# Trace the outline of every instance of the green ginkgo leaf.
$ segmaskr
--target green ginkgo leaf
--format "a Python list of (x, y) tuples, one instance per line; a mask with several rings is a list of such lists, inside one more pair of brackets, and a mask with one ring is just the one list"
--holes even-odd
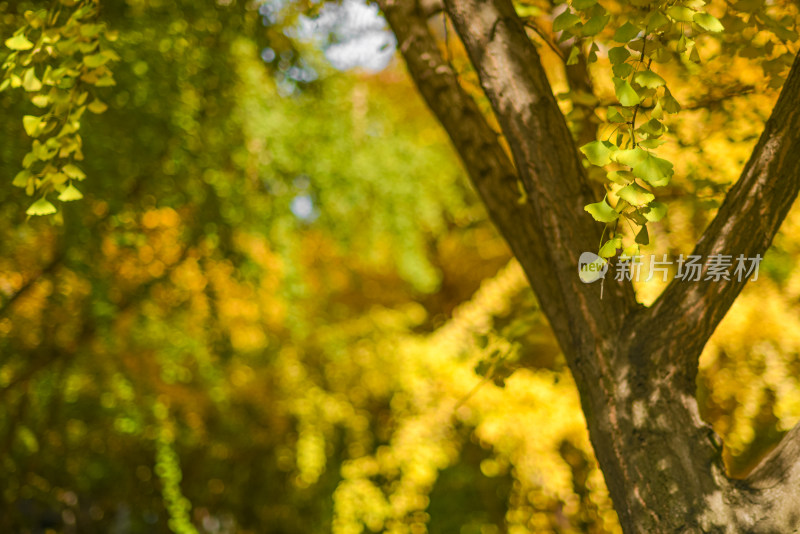
[(623, 106), (630, 107), (635, 106), (640, 103), (640, 97), (632, 87), (628, 81), (618, 78), (614, 78), (615, 89), (616, 95), (619, 101)]
[(35, 116), (29, 115), (24, 115), (23, 118), (23, 126), (27, 134), (31, 137), (37, 137), (39, 134), (39, 128), (42, 121), (42, 117)]
[(578, 47), (573, 45), (570, 50), (570, 53), (567, 60), (566, 65), (570, 66), (578, 64), (580, 51)]
[(82, 194), (75, 186), (71, 184), (62, 191), (58, 197), (59, 200), (64, 202), (71, 201), (79, 200), (83, 198)]
[(696, 45), (694, 46), (693, 46), (689, 54), (689, 59), (693, 62), (698, 63), (702, 62)]
[(667, 208), (666, 204), (656, 201), (652, 201), (646, 208), (642, 210), (642, 213), (646, 219), (650, 222), (657, 222), (661, 220), (666, 214)]
[(634, 68), (631, 64), (627, 63), (621, 63), (613, 66), (612, 71), (615, 76), (621, 78), (625, 78), (629, 76), (634, 70)]
[(568, 11), (566, 11), (557, 17), (556, 17), (553, 23), (553, 31), (557, 32), (566, 29), (570, 28), (574, 26), (580, 22), (580, 18)]
[(666, 113), (674, 114), (680, 111), (681, 107), (677, 100), (673, 97), (669, 91), (667, 90), (664, 96), (659, 99), (659, 103), (662, 107)]
[(26, 214), (30, 216), (41, 216), (56, 213), (57, 210), (53, 204), (46, 200), (46, 198), (41, 198), (35, 202), (26, 210)]
[(635, 183), (633, 183), (623, 188), (617, 193), (619, 197), (634, 206), (641, 206), (647, 204), (655, 199), (655, 195), (646, 189)]
[(600, 249), (598, 253), (599, 257), (607, 258), (615, 256), (617, 249), (622, 247), (622, 241), (621, 237), (615, 237), (608, 240)]
[(654, 149), (667, 142), (663, 139), (658, 139), (652, 138), (650, 139), (643, 140), (639, 142), (639, 146), (649, 149)]
[(42, 89), (42, 84), (40, 80), (36, 77), (34, 68), (31, 67), (25, 71), (23, 78), (23, 88), (28, 92), (36, 92)]
[(23, 51), (33, 48), (33, 43), (26, 38), (23, 34), (19, 34), (10, 38), (5, 41), (5, 45), (9, 48), (13, 50)]
[(585, 210), (596, 220), (600, 222), (612, 222), (619, 218), (619, 213), (615, 210), (604, 200), (585, 206)]
[(693, 21), (698, 25), (704, 29), (711, 32), (722, 32), (724, 29), (724, 27), (720, 21), (715, 17), (707, 13), (696, 13), (693, 18)]
[(104, 54), (99, 53), (91, 55), (83, 57), (83, 64), (90, 68), (96, 68), (102, 66), (111, 59)]
[(50, 97), (47, 95), (37, 95), (32, 98), (31, 101), (34, 105), (40, 108), (46, 108), (50, 103)]
[(17, 174), (13, 180), (12, 185), (16, 187), (26, 187), (29, 180), (33, 175), (31, 171), (27, 169), (24, 169)]
[(607, 110), (607, 121), (613, 123), (619, 123), (626, 122), (625, 116), (624, 118), (616, 107), (608, 107)]
[(609, 59), (612, 64), (618, 64), (624, 62), (631, 55), (628, 49), (624, 46), (617, 46), (609, 49), (608, 54)]
[(674, 172), (672, 163), (667, 160), (657, 157), (647, 153), (646, 157), (633, 166), (633, 173), (644, 180), (651, 185), (655, 187), (662, 187), (667, 185)]
[(600, 141), (593, 141), (581, 147), (580, 150), (587, 158), (591, 164), (598, 166), (603, 166), (611, 162), (610, 155), (612, 150), (606, 144)]
[(80, 168), (73, 164), (67, 164), (62, 168), (62, 172), (71, 179), (82, 180), (86, 178), (85, 174)]
[(692, 22), (695, 12), (692, 10), (684, 6), (671, 6), (666, 11), (667, 15), (671, 17), (674, 20), (680, 22)]
[(597, 34), (604, 29), (610, 18), (610, 15), (599, 15), (593, 17), (586, 22), (582, 28), (582, 34), (585, 36), (593, 36)]
[(623, 165), (634, 167), (647, 157), (647, 152), (638, 147), (637, 148), (616, 151), (611, 157), (611, 159)]
[(634, 80), (640, 85), (647, 88), (652, 89), (662, 86), (666, 84), (665, 80), (657, 74), (649, 70), (648, 70), (638, 72), (634, 77)]
[(617, 30), (613, 38), (617, 42), (624, 43), (628, 43), (638, 35), (641, 31), (641, 30), (629, 22), (627, 22)]
[(669, 19), (659, 10), (651, 12), (647, 22), (647, 32), (651, 33), (665, 24), (669, 23)]
[(635, 178), (632, 172), (623, 170), (619, 171), (612, 171), (607, 174), (607, 178), (611, 181), (618, 184), (622, 185), (626, 185), (632, 182)]
[(646, 226), (642, 226), (640, 230), (635, 237), (635, 243), (643, 245), (649, 245), (649, 235), (648, 230)]
[(93, 100), (87, 107), (88, 110), (96, 114), (100, 114), (106, 111), (108, 107), (105, 103), (98, 99)]

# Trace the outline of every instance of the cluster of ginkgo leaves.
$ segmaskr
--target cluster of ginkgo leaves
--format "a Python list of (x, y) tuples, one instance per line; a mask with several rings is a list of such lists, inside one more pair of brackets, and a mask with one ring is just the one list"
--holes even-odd
[[(613, 45), (607, 48), (617, 103), (606, 109), (606, 122), (613, 126), (611, 133), (580, 147), (590, 164), (607, 168), (608, 190), (616, 200), (615, 205), (609, 204), (609, 195), (599, 202), (587, 205), (584, 209), (598, 221), (613, 225), (607, 239), (605, 230), (598, 254), (604, 258), (614, 257), (621, 249), (623, 259), (639, 254), (639, 246), (650, 242), (647, 223), (659, 221), (666, 213), (666, 205), (655, 200), (654, 188), (666, 186), (672, 178), (673, 166), (671, 162), (656, 155), (654, 151), (665, 142), (662, 136), (668, 131), (663, 117), (680, 111), (680, 105), (671, 93), (664, 78), (657, 73), (658, 65), (676, 61), (701, 62), (694, 38), (703, 32), (721, 32), (724, 28), (717, 18), (703, 10), (704, 0), (652, 3), (645, 0), (633, 0), (631, 16), (613, 34)], [(612, 18), (597, 0), (574, 0), (554, 21), (554, 30), (562, 32), (561, 39), (576, 38), (568, 59), (568, 64), (576, 62), (580, 44), (602, 32)], [(618, 226), (623, 219), (635, 236), (634, 243), (624, 247)], [(592, 40), (589, 50), (589, 62), (597, 61), (598, 44)]]
[[(726, 33), (718, 37), (727, 53), (760, 60), (770, 87), (779, 87), (794, 56), (791, 43), (798, 41), (797, 14), (792, 7), (774, 5), (763, 0), (741, 0), (729, 2), (721, 21), (709, 12), (706, 0), (657, 1), (633, 0), (625, 3), (626, 12), (623, 17), (613, 15), (596, 0), (572, 0), (554, 20), (553, 30), (561, 33), (560, 40), (575, 39), (567, 60), (568, 65), (577, 65), (582, 46), (587, 49), (589, 63), (596, 62), (601, 48), (595, 41), (613, 20), (622, 20), (606, 47), (617, 103), (606, 108), (606, 125), (598, 139), (579, 148), (590, 164), (607, 170), (607, 194), (603, 200), (587, 205), (584, 209), (596, 220), (606, 224), (598, 255), (604, 258), (614, 257), (621, 251), (622, 260), (638, 255), (640, 245), (649, 245), (648, 223), (660, 221), (668, 211), (665, 204), (656, 200), (654, 189), (668, 185), (674, 173), (672, 163), (656, 155), (655, 150), (666, 141), (662, 138), (667, 131), (664, 115), (679, 113), (681, 106), (672, 94), (665, 79), (657, 72), (670, 64), (687, 67), (701, 65), (701, 58), (696, 41), (701, 35)], [(620, 230), (628, 227), (635, 237), (633, 243), (624, 246)]]
[(25, 156), (22, 163), (23, 169), (13, 178), (13, 185), (25, 189), (27, 195), (38, 197), (26, 211), (29, 216), (55, 214), (57, 209), (47, 196), (55, 192), (61, 202), (77, 200), (84, 197), (75, 184), (87, 176), (75, 162), (83, 160), (82, 141), (79, 133), (81, 117), (87, 109), (93, 113), (103, 113), (108, 106), (93, 94), (96, 89), (116, 85), (109, 65), (120, 58), (107, 44), (117, 38), (98, 20), (99, 0), (60, 0), (47, 9), (29, 10), (23, 13), (24, 23), (4, 43), (7, 54), (2, 67), (4, 71), (0, 90), (22, 88), (28, 100), (41, 112), (23, 115), (24, 131), (33, 139), (31, 150)]

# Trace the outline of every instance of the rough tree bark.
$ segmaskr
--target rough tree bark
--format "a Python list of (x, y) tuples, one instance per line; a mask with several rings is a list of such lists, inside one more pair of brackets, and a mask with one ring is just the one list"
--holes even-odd
[[(577, 384), (595, 452), (625, 533), (710, 532), (783, 533), (800, 532), (800, 428), (794, 428), (745, 481), (729, 480), (721, 463), (719, 439), (700, 418), (695, 397), (695, 380), (701, 350), (745, 284), (734, 281), (718, 283), (673, 281), (649, 309), (636, 302), (631, 284), (608, 284), (602, 301), (597, 287), (582, 284), (576, 274), (579, 254), (597, 248), (600, 227), (584, 213), (583, 206), (598, 199), (586, 177), (565, 120), (558, 107), (536, 50), (508, 0), (431, 0), (377, 0), (397, 40), (411, 76), (428, 105), (447, 131), (490, 215), (522, 265), (566, 357)], [(763, 255), (800, 190), (800, 59), (796, 59), (770, 119), (742, 174), (696, 247), (694, 254)], [(466, 49), (511, 150), (512, 162), (470, 95), (463, 90), (450, 64), (442, 57), (426, 19), (441, 8), (445, 10)], [(526, 191), (527, 201), (520, 203), (519, 182)]]

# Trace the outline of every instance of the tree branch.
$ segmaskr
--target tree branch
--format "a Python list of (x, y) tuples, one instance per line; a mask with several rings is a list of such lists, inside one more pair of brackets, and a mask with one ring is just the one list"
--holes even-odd
[(783, 439), (769, 455), (765, 457), (750, 475), (738, 485), (739, 490), (737, 508), (738, 514), (750, 516), (748, 532), (754, 533), (787, 532), (791, 525), (797, 526), (800, 522), (800, 512), (796, 506), (800, 499), (800, 425), (796, 425)]
[[(555, 265), (556, 276), (546, 282), (552, 289), (543, 295), (533, 286), (566, 356), (580, 361), (575, 349), (592, 347), (593, 354), (612, 333), (618, 332), (624, 318), (636, 306), (630, 284), (609, 284), (601, 302), (598, 287), (584, 285), (577, 276), (578, 258), (584, 251), (596, 251), (599, 245), (601, 229), (584, 211), (584, 206), (597, 201), (595, 192), (588, 181), (564, 117), (559, 109), (536, 50), (509, 0), (445, 0), (446, 9), (478, 73), (482, 87), (489, 99), (511, 149), (520, 176), (528, 192), (537, 220), (530, 222), (547, 239), (547, 246), (539, 252), (539, 264)], [(553, 307), (566, 307), (568, 320), (564, 325), (553, 320)], [(521, 262), (531, 278), (539, 277), (540, 268)]]
[[(559, 237), (570, 233), (554, 220), (542, 225), (548, 210), (562, 212), (568, 209), (564, 206), (549, 206), (546, 199), (521, 201), (517, 172), (497, 138), (474, 101), (460, 85), (453, 69), (444, 59), (426, 24), (424, 13), (413, 2), (390, 0), (377, 1), (397, 38), (409, 72), (427, 103), (447, 131), (492, 219), (522, 265), (534, 290), (541, 302), (547, 302), (546, 313), (565, 349), (576, 345), (570, 329), (585, 337), (604, 328), (597, 325), (581, 329), (569, 308), (577, 303), (571, 291), (578, 290), (584, 295), (580, 305), (597, 309), (619, 301), (619, 295), (606, 293), (605, 302), (599, 300), (599, 287), (586, 286), (578, 280), (577, 257), (584, 250), (595, 250), (599, 241), (599, 230), (587, 215), (585, 222), (585, 239), (568, 251), (572, 260), (569, 264), (552, 259), (553, 252), (566, 246)], [(550, 195), (562, 195), (561, 204), (567, 204), (573, 198), (559, 186), (548, 193), (553, 204), (556, 198)], [(580, 167), (571, 138), (567, 137), (569, 144), (574, 176)], [(545, 160), (535, 164), (547, 166), (553, 165), (559, 154), (550, 152)], [(563, 117), (558, 113), (565, 135), (569, 136)], [(522, 160), (528, 177), (531, 163)], [(607, 317), (602, 313), (592, 314), (587, 311), (586, 316)], [(568, 281), (567, 285), (556, 283), (561, 280)], [(580, 204), (580, 214), (585, 214)], [(555, 102), (550, 92), (553, 107)]]
[[(795, 61), (772, 113), (758, 142), (737, 183), (731, 188), (717, 214), (698, 242), (692, 254), (702, 256), (704, 263), (710, 255), (721, 254), (751, 258), (764, 255), (800, 190), (800, 112), (800, 55)], [(684, 363), (688, 381), (693, 384), (700, 352), (718, 324), (746, 284), (731, 276), (731, 280), (715, 282), (710, 280), (692, 281), (673, 280), (662, 295), (646, 313), (647, 330), (658, 334), (650, 337), (649, 346), (653, 347), (679, 339), (682, 346), (681, 353), (691, 357)], [(656, 365), (665, 362), (652, 362)]]

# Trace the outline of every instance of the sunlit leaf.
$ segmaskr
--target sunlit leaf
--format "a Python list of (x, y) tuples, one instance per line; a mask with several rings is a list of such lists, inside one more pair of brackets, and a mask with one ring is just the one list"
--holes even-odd
[(59, 200), (65, 202), (78, 200), (83, 198), (82, 194), (74, 185), (70, 184), (62, 191), (58, 197)]
[(640, 103), (640, 97), (632, 87), (628, 81), (618, 78), (614, 78), (615, 89), (617, 98), (622, 105), (629, 107), (634, 106)]
[(596, 220), (600, 222), (612, 222), (618, 218), (619, 218), (619, 213), (615, 210), (604, 200), (603, 201), (587, 205), (584, 209)]
[(718, 19), (712, 15), (707, 13), (696, 13), (693, 17), (693, 21), (700, 26), (705, 29), (712, 32), (722, 32), (724, 29), (724, 27)]
[(637, 206), (642, 206), (654, 200), (655, 196), (651, 192), (635, 183), (633, 183), (618, 191), (618, 196), (632, 205)]
[(17, 50), (22, 51), (31, 49), (34, 45), (23, 34), (19, 34), (15, 36), (10, 38), (5, 41), (5, 45), (9, 48), (13, 50)]
[(614, 41), (622, 43), (627, 43), (634, 39), (641, 31), (641, 30), (629, 22), (625, 22), (616, 32), (614, 36)]
[(41, 198), (35, 202), (26, 210), (26, 214), (30, 216), (41, 216), (56, 213), (56, 210), (55, 206), (44, 198)]
[(553, 23), (553, 31), (561, 31), (570, 28), (574, 26), (580, 22), (580, 18), (569, 11), (565, 11), (557, 17), (555, 19)]

